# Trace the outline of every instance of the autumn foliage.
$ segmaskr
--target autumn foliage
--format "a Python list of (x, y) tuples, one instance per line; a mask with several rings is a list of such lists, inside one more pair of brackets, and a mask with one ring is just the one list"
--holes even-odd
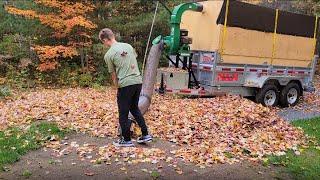
[(47, 14), (41, 14), (33, 10), (26, 10), (15, 8), (17, 7), (9, 6), (5, 8), (8, 13), (17, 15), (22, 16), (29, 19), (38, 19), (42, 24), (52, 28), (53, 32), (52, 34), (52, 38), (60, 40), (67, 40), (67, 43), (54, 46), (34, 45), (34, 49), (37, 53), (39, 57), (40, 63), (38, 67), (39, 70), (42, 71), (52, 70), (56, 68), (59, 63), (59, 59), (64, 58), (71, 58), (79, 55), (78, 50), (77, 49), (92, 45), (91, 36), (91, 31), (97, 27), (94, 23), (86, 18), (86, 14), (92, 12), (95, 8), (93, 4), (89, 3), (72, 2), (63, 0), (64, 1), (52, 0), (35, 0), (36, 4), (56, 9), (52, 12)]
[(58, 64), (55, 60), (61, 57), (64, 58), (71, 58), (78, 55), (78, 53), (75, 48), (71, 46), (69, 47), (68, 47), (60, 45), (58, 46), (36, 46), (33, 48), (37, 53), (39, 57), (40, 61), (39, 67), (38, 65), (39, 70), (52, 70), (56, 68)]

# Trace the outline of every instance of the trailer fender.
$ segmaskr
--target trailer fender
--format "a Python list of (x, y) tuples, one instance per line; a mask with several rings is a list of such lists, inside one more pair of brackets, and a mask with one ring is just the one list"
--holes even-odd
[[(286, 76), (283, 77), (279, 76), (277, 77), (271, 77), (267, 78), (263, 85), (270, 83), (274, 84), (280, 87), (284, 87), (288, 85), (291, 82), (295, 82), (300, 85), (301, 90), (303, 90), (302, 86), (303, 82), (302, 80), (296, 77), (292, 77)], [(260, 89), (262, 87), (261, 85)]]
[(256, 74), (252, 73), (248, 74), (245, 78), (244, 82), (244, 86), (247, 87), (262, 88), (265, 83), (268, 79), (268, 77), (266, 76), (262, 76), (258, 77)]
[(266, 84), (270, 83), (275, 84), (278, 86), (285, 86), (290, 82), (294, 81), (299, 82), (299, 83), (303, 88), (303, 80), (298, 78), (299, 77), (285, 76), (263, 76), (259, 77), (253, 74), (249, 75), (248, 75), (245, 80), (244, 86), (249, 87), (261, 88)]

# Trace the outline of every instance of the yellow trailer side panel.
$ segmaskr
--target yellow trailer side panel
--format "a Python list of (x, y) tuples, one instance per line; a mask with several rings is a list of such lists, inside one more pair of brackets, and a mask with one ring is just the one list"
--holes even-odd
[(192, 50), (207, 51), (211, 51), (218, 50), (219, 46), (220, 28), (216, 25), (216, 20), (220, 12), (223, 2), (224, 1), (206, 1), (204, 2), (200, 2), (204, 5), (204, 9), (202, 13), (189, 11), (185, 12), (182, 17), (181, 29), (185, 29), (189, 30), (189, 35), (193, 40), (191, 47)]
[[(313, 53), (313, 39), (311, 38), (302, 37), (287, 35), (277, 34), (275, 44), (275, 55), (272, 61), (273, 41), (274, 33), (268, 33), (254, 30), (250, 30), (236, 27), (227, 27), (227, 31), (224, 43), (224, 55), (222, 55), (223, 61), (225, 63), (240, 64), (252, 64), (256, 65), (269, 64), (280, 66), (309, 67), (313, 58), (312, 51)], [(200, 3), (202, 3), (204, 7), (203, 13), (188, 11), (183, 15), (182, 20), (181, 28), (189, 30), (189, 37), (193, 38), (193, 43), (191, 46), (191, 50), (202, 51), (217, 51), (221, 52), (221, 44), (223, 37), (223, 25), (217, 25), (216, 22), (222, 6), (223, 1), (205, 1)]]
[(313, 38), (309, 38), (294, 36), (277, 34), (276, 41), (276, 49), (275, 56), (280, 58), (297, 59), (303, 60), (310, 59), (313, 57), (313, 49), (314, 47), (313, 42)]
[[(271, 64), (272, 56), (273, 37), (273, 33), (268, 33), (257, 31), (233, 27), (227, 27), (227, 34), (225, 39), (224, 48), (223, 62), (227, 63), (244, 64), (253, 64), (258, 65), (267, 64)], [(284, 66), (308, 67), (311, 65), (313, 48), (313, 39), (309, 38), (287, 35), (277, 34), (275, 44), (275, 56), (271, 65)], [(222, 37), (220, 39), (222, 42)]]
[(295, 60), (289, 59), (277, 59), (275, 58), (273, 62), (274, 67), (275, 66), (279, 66), (296, 67), (311, 67), (311, 65), (312, 61)]
[[(266, 64), (270, 65), (272, 58), (273, 33), (267, 33), (258, 31), (250, 30), (234, 27), (227, 27), (227, 34), (225, 39), (224, 48), (223, 63), (248, 64), (252, 64), (259, 65)], [(313, 39), (309, 38), (287, 35), (277, 34), (275, 44), (275, 56), (271, 65), (284, 66), (308, 67), (311, 65), (313, 49)], [(221, 42), (223, 37), (220, 37)]]
[[(227, 27), (227, 31), (224, 44), (224, 54), (222, 57), (224, 63), (247, 64), (260, 64), (258, 65), (266, 64), (271, 64), (272, 46), (273, 38), (273, 34), (269, 33), (262, 32), (234, 27)], [(222, 37), (220, 39), (222, 42)]]

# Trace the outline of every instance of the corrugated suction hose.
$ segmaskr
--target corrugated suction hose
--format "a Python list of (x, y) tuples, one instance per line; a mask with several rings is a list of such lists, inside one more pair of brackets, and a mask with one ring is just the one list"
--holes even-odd
[[(156, 82), (157, 69), (158, 67), (162, 52), (163, 46), (163, 42), (158, 43), (160, 44), (156, 44), (151, 47), (146, 64), (143, 78), (143, 82), (142, 89), (139, 101), (139, 108), (142, 114), (145, 114), (149, 107), (151, 103), (151, 99), (154, 91), (154, 85)], [(129, 117), (130, 119), (134, 119), (130, 112)]]

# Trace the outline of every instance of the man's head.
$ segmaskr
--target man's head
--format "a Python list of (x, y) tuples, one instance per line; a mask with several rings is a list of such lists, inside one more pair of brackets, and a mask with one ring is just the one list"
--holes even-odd
[(101, 30), (99, 34), (99, 38), (105, 46), (109, 47), (115, 42), (116, 42), (114, 33), (113, 33), (111, 29), (107, 28), (105, 28)]

